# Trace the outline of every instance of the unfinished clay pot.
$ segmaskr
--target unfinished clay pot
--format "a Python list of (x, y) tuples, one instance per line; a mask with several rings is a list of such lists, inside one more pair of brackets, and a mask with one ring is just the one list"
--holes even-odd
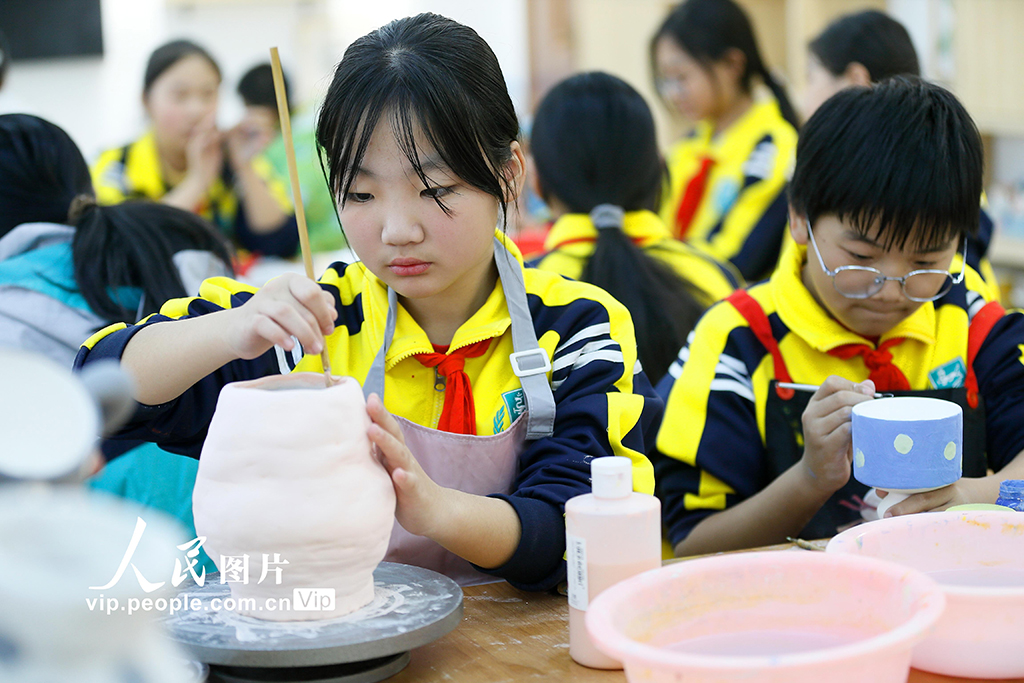
[[(197, 535), (206, 537), (205, 548), (229, 583), (237, 612), (262, 619), (285, 621), (335, 618), (359, 609), (374, 598), (373, 572), (386, 553), (395, 518), (395, 495), (391, 479), (373, 452), (366, 433), (369, 423), (360, 383), (350, 377), (327, 389), (322, 374), (295, 373), (227, 385), (221, 392), (201, 455), (193, 497), (193, 510)], [(295, 589), (334, 589), (335, 609), (305, 609), (313, 605), (296, 604)], [(318, 591), (313, 598), (322, 608), (324, 592)], [(240, 576), (247, 557), (247, 583)], [(274, 598), (273, 609), (268, 609), (267, 598)]]

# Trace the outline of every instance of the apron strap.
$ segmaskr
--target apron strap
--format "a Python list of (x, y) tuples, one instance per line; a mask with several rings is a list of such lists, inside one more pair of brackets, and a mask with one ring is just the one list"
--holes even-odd
[(370, 394), (375, 393), (383, 400), (384, 394), (385, 366), (386, 352), (392, 340), (396, 324), (397, 312), (397, 295), (389, 286), (388, 291), (388, 306), (384, 334), (384, 340), (373, 361), (363, 385), (364, 397), (368, 398)]
[[(737, 289), (726, 299), (746, 321), (758, 340), (773, 357), (775, 378), (777, 382), (791, 382), (792, 380), (780, 351), (777, 340), (773, 336), (769, 320), (760, 304), (744, 289)], [(795, 390), (777, 387), (776, 391), (779, 397), (785, 400), (791, 399), (795, 394)]]
[(511, 329), (514, 352), (509, 357), (514, 374), (519, 378), (525, 395), (527, 410), (527, 428), (526, 441), (552, 436), (556, 409), (553, 394), (547, 374), (552, 369), (550, 356), (539, 344), (528, 304), (522, 268), (501, 240), (495, 237), (495, 259), (504, 292), (511, 321)]
[[(546, 350), (539, 346), (528, 305), (522, 269), (504, 244), (495, 236), (495, 261), (504, 292), (511, 321), (511, 330), (514, 351), (509, 358), (514, 373), (520, 380), (525, 396), (527, 408), (527, 428), (526, 441), (552, 436), (555, 416), (555, 402), (547, 374), (551, 369), (551, 360)], [(393, 289), (388, 288), (388, 309), (383, 342), (371, 366), (363, 385), (364, 397), (376, 392), (383, 400), (386, 354), (394, 335), (398, 307), (397, 296)]]
[(967, 399), (970, 406), (975, 409), (978, 404), (978, 383), (974, 368), (974, 361), (980, 349), (994, 325), (1005, 315), (1005, 309), (996, 301), (990, 301), (975, 314), (970, 323), (968, 333), (967, 368), (967, 373), (964, 386), (967, 390)]

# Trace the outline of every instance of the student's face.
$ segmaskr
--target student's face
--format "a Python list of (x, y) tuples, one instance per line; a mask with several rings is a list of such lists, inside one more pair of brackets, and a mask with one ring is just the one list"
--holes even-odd
[[(791, 234), (797, 243), (808, 246), (807, 255), (802, 272), (802, 280), (817, 302), (821, 305), (839, 322), (850, 330), (867, 337), (879, 337), (916, 311), (923, 304), (907, 299), (898, 281), (887, 281), (879, 292), (867, 299), (852, 299), (841, 294), (836, 290), (831, 277), (823, 271), (808, 238), (805, 219), (791, 210), (790, 217)], [(876, 230), (862, 236), (849, 224), (830, 214), (818, 218), (812, 226), (813, 237), (825, 266), (833, 271), (842, 266), (855, 265), (875, 268), (887, 276), (902, 277), (912, 271), (930, 269), (948, 271), (957, 248), (956, 238), (934, 250), (918, 251), (913, 239), (908, 240), (903, 249), (884, 250), (878, 243)]]
[(659, 91), (664, 99), (683, 117), (691, 121), (715, 118), (723, 107), (722, 101), (725, 96), (724, 86), (729, 82), (716, 73), (723, 68), (718, 65), (712, 65), (711, 70), (707, 69), (680, 47), (676, 41), (668, 37), (661, 37), (655, 45), (655, 62)]
[(809, 119), (820, 106), (833, 95), (855, 83), (846, 75), (836, 76), (823, 66), (819, 60), (813, 53), (808, 53), (807, 81), (803, 96), (802, 107), (804, 120)]
[[(423, 184), (397, 143), (386, 113), (377, 125), (340, 215), (351, 247), (372, 272), (405, 299), (463, 304), (476, 299), (483, 287), (490, 287), (494, 271), (493, 238), (499, 215), (499, 205), (494, 197), (467, 184), (451, 172), (420, 133), (416, 134), (416, 143), (422, 168), (430, 181), (430, 188)], [(509, 165), (516, 187), (522, 187), (525, 160), (518, 143), (512, 142), (513, 158)], [(450, 216), (434, 201), (439, 197), (449, 209)]]
[(165, 147), (184, 149), (190, 134), (202, 122), (216, 113), (220, 80), (215, 69), (204, 57), (191, 55), (180, 60), (161, 74), (153, 83), (144, 98), (144, 104), (158, 140)]

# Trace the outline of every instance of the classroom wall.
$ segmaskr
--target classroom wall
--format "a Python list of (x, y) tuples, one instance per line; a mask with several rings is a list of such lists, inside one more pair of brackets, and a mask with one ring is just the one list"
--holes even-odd
[(162, 42), (179, 37), (191, 38), (208, 48), (219, 61), (225, 77), (218, 120), (222, 126), (234, 125), (243, 110), (233, 89), (238, 79), (252, 64), (269, 59), (269, 46), (279, 47), (284, 65), (294, 83), (295, 99), (311, 101), (327, 87), (332, 70), (347, 45), (354, 39), (393, 19), (429, 10), (452, 17), (477, 29), (497, 53), (516, 105), (525, 111), (528, 100), (528, 69), (525, 0), (372, 0), (120, 0), (101, 0), (105, 52), (104, 57), (14, 62), (0, 96), (0, 112), (25, 111), (50, 119), (67, 130), (90, 161), (105, 148), (126, 143), (142, 131), (146, 124), (141, 104), (142, 76), (149, 53)]

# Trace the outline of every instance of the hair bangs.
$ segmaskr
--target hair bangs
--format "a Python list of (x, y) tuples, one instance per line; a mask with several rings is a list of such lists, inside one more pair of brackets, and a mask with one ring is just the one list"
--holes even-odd
[[(317, 121), (317, 137), (321, 164), (331, 190), (342, 207), (381, 116), (388, 116), (398, 145), (425, 187), (438, 186), (430, 177), (424, 152), (459, 180), (496, 198), (504, 211), (512, 182), (503, 169), (511, 157), (510, 144), (518, 138), (518, 122), (495, 55), (474, 30), (437, 15), (427, 13), (393, 22), (353, 42), (338, 65)], [(450, 216), (450, 210), (439, 197), (434, 200)]]
[(361, 164), (375, 128), (387, 103), (387, 94), (368, 74), (361, 78), (357, 75), (351, 78), (345, 78), (339, 85), (337, 77), (331, 87), (343, 101), (343, 106), (322, 106), (318, 117), (316, 136), (318, 156), (325, 177), (336, 204), (343, 206), (357, 170)]
[(962, 234), (946, 216), (929, 212), (927, 206), (920, 206), (920, 210), (905, 202), (901, 205), (877, 205), (865, 208), (855, 213), (846, 214), (839, 211), (835, 212), (836, 217), (847, 223), (859, 234), (875, 242), (885, 250), (895, 249), (902, 250), (909, 247), (915, 251), (926, 251), (942, 249)]

